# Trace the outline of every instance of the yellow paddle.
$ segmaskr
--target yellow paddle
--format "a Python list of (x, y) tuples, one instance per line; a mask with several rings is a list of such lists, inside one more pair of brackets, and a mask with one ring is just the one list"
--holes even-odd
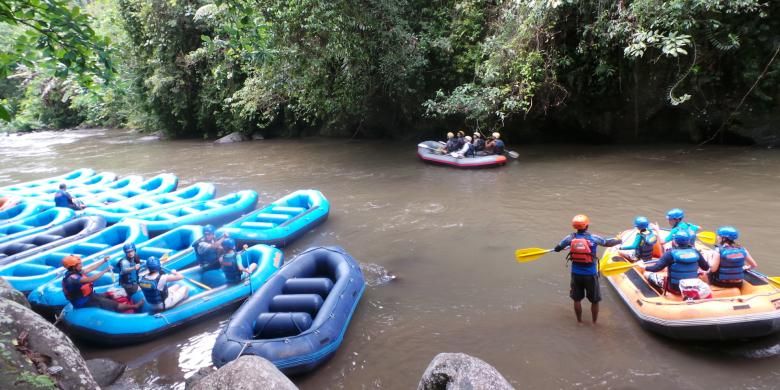
[(515, 257), (518, 263), (530, 262), (536, 260), (541, 257), (545, 254), (553, 251), (553, 249), (537, 248), (524, 248), (515, 250)]
[(704, 243), (708, 245), (715, 245), (716, 243), (716, 233), (715, 233), (711, 231), (702, 231), (697, 233), (697, 238)]
[(747, 271), (765, 279), (769, 282), (774, 286), (780, 288), (780, 277), (778, 276), (768, 276), (754, 269), (751, 269)]
[(624, 273), (633, 268), (639, 264), (633, 263), (628, 263), (622, 262), (620, 263), (611, 263), (601, 266), (600, 270), (603, 275), (608, 277), (611, 276), (615, 276)]

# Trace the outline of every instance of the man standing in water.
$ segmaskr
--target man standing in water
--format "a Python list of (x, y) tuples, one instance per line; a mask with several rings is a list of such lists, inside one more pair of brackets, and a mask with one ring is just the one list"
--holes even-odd
[(619, 238), (607, 239), (588, 233), (589, 219), (586, 215), (579, 214), (572, 219), (572, 227), (577, 231), (568, 235), (553, 249), (556, 253), (568, 247), (570, 251), (566, 259), (572, 261), (570, 289), (570, 296), (573, 301), (574, 310), (578, 322), (582, 323), (582, 311), (581, 300), (586, 297), (591, 303), (592, 322), (596, 324), (598, 316), (600, 296), (597, 250), (598, 246), (610, 247), (623, 243)]

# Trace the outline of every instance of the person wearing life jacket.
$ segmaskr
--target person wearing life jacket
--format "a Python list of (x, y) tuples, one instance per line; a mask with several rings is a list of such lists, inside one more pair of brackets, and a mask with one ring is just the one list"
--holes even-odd
[(495, 131), (492, 135), (494, 139), (493, 144), (493, 154), (498, 155), (503, 155), (505, 151), (505, 146), (504, 142), (500, 138), (500, 133), (496, 132)]
[(744, 276), (744, 269), (757, 268), (757, 263), (745, 248), (736, 243), (739, 236), (738, 230), (731, 226), (723, 226), (716, 231), (719, 238), (719, 244), (716, 248), (715, 254), (710, 260), (710, 271), (708, 275), (710, 283), (717, 286), (726, 287), (741, 287)]
[(240, 283), (243, 272), (249, 275), (256, 269), (257, 265), (256, 263), (251, 263), (248, 268), (244, 268), (241, 254), (235, 252), (235, 241), (229, 238), (224, 241), (222, 245), (225, 252), (221, 257), (220, 260), (221, 267), (226, 279), (227, 283), (232, 284)]
[[(711, 268), (700, 252), (692, 246), (693, 239), (687, 230), (677, 230), (673, 236), (674, 246), (671, 250), (663, 254), (662, 256), (655, 264), (648, 266), (642, 262), (637, 263), (640, 267), (645, 269), (645, 276), (649, 282), (665, 290), (677, 295), (681, 294), (679, 284), (681, 280), (698, 278), (698, 272), (699, 268), (706, 271)], [(664, 277), (658, 273), (658, 272), (668, 267), (668, 275)]]
[(216, 270), (220, 268), (219, 260), (222, 250), (222, 241), (227, 238), (227, 234), (223, 234), (218, 240), (215, 236), (215, 228), (211, 225), (206, 225), (203, 230), (204, 236), (199, 239), (193, 244), (198, 262), (201, 267), (202, 271)]
[(465, 137), (465, 133), (461, 130), (457, 132), (457, 138), (456, 136), (457, 144), (457, 150), (458, 150), (462, 149), (465, 143), (467, 142), (464, 137)]
[(466, 142), (462, 145), (462, 147), (459, 151), (451, 153), (451, 156), (458, 158), (467, 157), (474, 157), (475, 153), (474, 152), (474, 147), (471, 142), (473, 140), (470, 136), (466, 136), (465, 139)]
[(654, 225), (650, 226), (648, 219), (642, 216), (637, 216), (634, 221), (634, 225), (637, 231), (633, 243), (629, 245), (619, 247), (619, 254), (623, 257), (631, 261), (642, 260), (651, 260), (653, 256), (653, 250), (658, 240), (659, 235), (657, 229)]
[(475, 154), (479, 153), (484, 152), (485, 146), (485, 141), (482, 137), (480, 133), (476, 130), (473, 134), (473, 142)]
[(459, 150), (458, 144), (458, 140), (455, 137), (454, 133), (448, 131), (447, 135), (447, 139), (443, 152), (446, 153), (451, 153), (456, 151)]
[(107, 297), (94, 293), (93, 287), (93, 283), (107, 272), (109, 268), (104, 269), (92, 276), (87, 275), (108, 261), (108, 256), (82, 269), (82, 259), (77, 255), (68, 255), (63, 258), (62, 264), (66, 271), (62, 281), (62, 288), (63, 292), (74, 308), (96, 307), (108, 310), (120, 312), (128, 310), (135, 310), (143, 304), (143, 300), (135, 304), (121, 304)]
[(149, 257), (146, 262), (149, 273), (140, 277), (139, 284), (146, 300), (153, 311), (162, 311), (173, 307), (186, 298), (189, 292), (188, 286), (178, 284), (169, 286), (169, 283), (178, 281), (184, 278), (178, 271), (172, 269), (170, 274), (164, 274), (159, 260), (155, 257)]
[(126, 257), (119, 260), (116, 265), (115, 272), (119, 274), (119, 285), (124, 288), (127, 296), (132, 297), (138, 290), (139, 270), (141, 266), (141, 260), (136, 251), (135, 243), (127, 243), (122, 247)]
[(555, 246), (554, 251), (559, 252), (569, 247), (567, 258), (572, 262), (570, 288), (570, 297), (573, 301), (574, 310), (578, 322), (582, 322), (582, 313), (581, 300), (586, 297), (591, 303), (592, 323), (596, 323), (598, 318), (600, 295), (599, 279), (597, 265), (598, 265), (597, 246), (611, 247), (623, 243), (619, 238), (606, 239), (588, 232), (589, 224), (589, 218), (585, 215), (575, 215), (572, 221), (572, 226), (576, 231), (563, 238), (559, 244)]
[(60, 207), (69, 208), (75, 210), (81, 210), (85, 208), (85, 206), (75, 199), (71, 194), (67, 192), (67, 185), (63, 183), (59, 185), (59, 190), (55, 193), (54, 198), (55, 207)]
[(667, 240), (664, 240), (659, 236), (665, 249), (668, 250), (672, 248), (675, 242), (673, 239), (674, 235), (677, 231), (686, 231), (689, 235), (691, 239), (691, 246), (695, 242), (697, 233), (700, 229), (700, 226), (683, 221), (685, 214), (683, 210), (678, 208), (673, 208), (667, 212), (666, 217), (671, 229), (667, 237)]

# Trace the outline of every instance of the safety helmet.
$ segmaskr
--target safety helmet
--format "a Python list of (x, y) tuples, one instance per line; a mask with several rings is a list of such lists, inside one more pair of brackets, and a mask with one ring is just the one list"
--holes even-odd
[(147, 269), (151, 272), (159, 272), (161, 268), (161, 265), (160, 260), (153, 256), (147, 259), (146, 264)]
[(647, 218), (643, 216), (637, 216), (634, 221), (634, 226), (639, 229), (644, 229), (648, 228), (649, 224), (649, 222)]
[(482, 135), (478, 132), (474, 132), (473, 134), (475, 138), (480, 138), (481, 136)]
[(580, 214), (575, 216), (574, 216), (572, 220), (572, 227), (578, 230), (582, 230), (587, 229), (587, 228), (589, 224), (589, 219), (586, 215)]
[(136, 248), (134, 243), (125, 243), (123, 247), (123, 251), (126, 253), (133, 251), (133, 252), (136, 251)]
[(499, 139), (500, 137), (500, 133), (498, 132), (493, 132), (492, 135), (495, 139)]
[(458, 137), (463, 137), (465, 134), (465, 132), (461, 130), (460, 129), (457, 133)]
[(465, 136), (465, 140), (468, 142), (471, 142), (472, 141), (472, 137), (470, 136)]
[(455, 135), (451, 132), (448, 132), (447, 135), (448, 140), (449, 138), (453, 138), (454, 136)]
[(77, 255), (68, 255), (63, 258), (62, 263), (63, 267), (67, 268), (71, 268), (80, 264), (81, 264), (81, 258)]
[(683, 210), (678, 208), (674, 208), (670, 210), (669, 210), (666, 215), (667, 219), (683, 219), (685, 215)]
[(733, 241), (737, 240), (739, 236), (739, 233), (737, 229), (731, 226), (723, 226), (719, 228), (718, 229), (716, 234), (720, 236), (730, 240)]
[(690, 243), (691, 236), (690, 235), (687, 231), (683, 230), (679, 230), (677, 231), (676, 231), (673, 237), (674, 242), (678, 245), (689, 245)]
[(207, 234), (214, 234), (215, 232), (215, 227), (212, 225), (209, 224), (204, 226), (203, 231), (204, 235)]
[(234, 239), (230, 238), (226, 238), (222, 243), (222, 248), (228, 250), (235, 249), (235, 244), (236, 246)]

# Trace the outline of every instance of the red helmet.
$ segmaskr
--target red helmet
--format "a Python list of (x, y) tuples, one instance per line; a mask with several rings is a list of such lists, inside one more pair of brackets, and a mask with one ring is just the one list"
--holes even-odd
[(581, 214), (574, 216), (572, 220), (572, 226), (574, 229), (581, 230), (587, 229), (587, 228), (589, 224), (589, 219), (586, 215), (582, 214)]
[(63, 258), (62, 263), (63, 267), (68, 268), (74, 267), (75, 266), (81, 264), (81, 258), (77, 255), (68, 255)]

